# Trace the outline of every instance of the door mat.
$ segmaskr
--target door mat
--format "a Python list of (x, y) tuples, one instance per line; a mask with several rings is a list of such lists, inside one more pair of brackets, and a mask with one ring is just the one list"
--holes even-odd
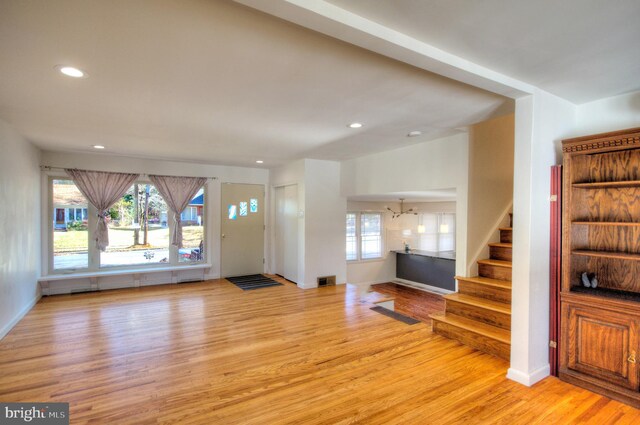
[(274, 286), (283, 286), (282, 284), (268, 277), (261, 274), (256, 274), (252, 275), (241, 276), (231, 277), (225, 278), (240, 288), (244, 290), (251, 290)]

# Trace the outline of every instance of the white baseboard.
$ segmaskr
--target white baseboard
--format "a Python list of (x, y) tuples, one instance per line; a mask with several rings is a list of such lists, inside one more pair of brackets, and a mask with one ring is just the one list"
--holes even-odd
[(540, 381), (550, 375), (550, 365), (548, 364), (528, 374), (518, 370), (509, 367), (507, 374), (507, 378), (514, 381), (529, 387)]
[(391, 281), (389, 280), (383, 280), (381, 281), (375, 281), (359, 282), (353, 283), (355, 282), (346, 282), (347, 284), (359, 286), (369, 286), (377, 284), (385, 283)]
[(29, 302), (15, 317), (0, 330), (0, 340), (2, 340), (21, 319), (30, 311), (41, 298), (41, 294), (39, 292), (34, 299)]

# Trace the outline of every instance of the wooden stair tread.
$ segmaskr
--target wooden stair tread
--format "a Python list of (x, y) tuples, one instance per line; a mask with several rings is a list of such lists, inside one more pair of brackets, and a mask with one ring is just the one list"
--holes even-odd
[(512, 268), (512, 262), (510, 261), (501, 260), (489, 259), (485, 259), (483, 260), (478, 260), (477, 262), (478, 264), (482, 264), (501, 267)]
[(505, 289), (511, 289), (511, 281), (502, 280), (485, 277), (480, 276), (466, 277), (455, 276), (455, 279), (461, 281), (466, 281), (480, 284), (488, 286), (500, 288)]
[(504, 314), (511, 315), (511, 308), (509, 304), (495, 301), (484, 298), (478, 297), (471, 295), (456, 293), (444, 295), (444, 299), (475, 306), (485, 309)]
[(510, 345), (511, 337), (511, 332), (505, 329), (483, 323), (452, 314), (440, 313), (435, 313), (430, 315), (431, 320), (439, 321), (483, 336), (500, 342), (506, 344)]
[(512, 243), (508, 243), (499, 242), (495, 243), (489, 243), (488, 246), (492, 247), (511, 248), (512, 248)]
[(499, 230), (508, 231), (512, 231), (512, 227), (503, 227), (499, 228)]

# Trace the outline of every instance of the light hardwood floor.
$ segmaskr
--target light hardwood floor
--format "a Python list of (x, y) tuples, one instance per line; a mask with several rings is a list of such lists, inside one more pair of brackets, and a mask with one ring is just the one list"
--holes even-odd
[(468, 424), (491, 423), (514, 424), (559, 424), (578, 423), (609, 424), (640, 423), (640, 411), (549, 377), (530, 389), (505, 379), (508, 363), (432, 333), (428, 324), (407, 325), (370, 310), (371, 303), (361, 300), (351, 285), (301, 291), (291, 284), (245, 292), (223, 280), (194, 284), (173, 285), (44, 298), (0, 343), (0, 401), (63, 401), (71, 404), (71, 423), (122, 424), (130, 423), (197, 424), (345, 424), (357, 422), (371, 424)]

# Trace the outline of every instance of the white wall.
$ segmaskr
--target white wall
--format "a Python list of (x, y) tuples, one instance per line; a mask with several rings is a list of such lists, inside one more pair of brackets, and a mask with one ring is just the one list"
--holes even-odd
[[(298, 285), (303, 288), (317, 287), (317, 277), (331, 275), (336, 275), (336, 283), (346, 283), (345, 234), (346, 199), (340, 194), (340, 184), (341, 170), (339, 162), (308, 159), (295, 161), (271, 171), (270, 184), (273, 193), (274, 187), (296, 184), (298, 189), (299, 228), (298, 233)], [(270, 243), (272, 253), (274, 249), (275, 233), (271, 232)], [(271, 270), (275, 270), (275, 259), (273, 255), (269, 264)], [(272, 216), (275, 217), (275, 205), (272, 205)]]
[(341, 163), (332, 161), (305, 159), (305, 269), (304, 288), (317, 287), (317, 277), (331, 275), (336, 275), (336, 283), (346, 283), (347, 279), (346, 265), (345, 238), (346, 198), (340, 194)]
[[(298, 207), (298, 241), (297, 245), (298, 249), (297, 256), (297, 279), (294, 281), (303, 287), (305, 272), (305, 224), (306, 220), (305, 213), (305, 160), (298, 160), (270, 171), (270, 187), (271, 199), (275, 199), (274, 192), (274, 187), (293, 185), (297, 185), (298, 195), (297, 203)], [(271, 215), (271, 230), (269, 240), (269, 252), (268, 257), (269, 272), (275, 273), (276, 268), (274, 251), (275, 253), (275, 202), (270, 207)]]
[(456, 216), (457, 224), (456, 247), (457, 252), (456, 267), (456, 274), (465, 274), (467, 262), (466, 255), (468, 168), (468, 135), (465, 133), (385, 152), (365, 156), (342, 162), (342, 194), (347, 197), (362, 195), (376, 195), (412, 191), (422, 191), (442, 189), (456, 189)]
[[(145, 174), (157, 174), (187, 176), (218, 177), (208, 182), (206, 194), (206, 215), (208, 246), (207, 260), (212, 266), (206, 278), (220, 278), (220, 233), (221, 213), (220, 196), (222, 183), (240, 183), (269, 185), (269, 171), (265, 169), (202, 164), (185, 162), (134, 158), (91, 153), (83, 154), (76, 153), (42, 152), (41, 163), (46, 166), (68, 168), (77, 168), (102, 171), (125, 172), (133, 172)], [(44, 214), (43, 223), (43, 229), (47, 229), (43, 233), (43, 270), (47, 264), (46, 249), (48, 237), (48, 215)], [(265, 205), (269, 205), (269, 192), (266, 191)], [(269, 224), (269, 212), (267, 208), (265, 220)], [(268, 243), (265, 236), (265, 250)]]
[(547, 376), (549, 372), (548, 343), (549, 315), (549, 215), (550, 167), (561, 160), (556, 145), (574, 131), (576, 115), (575, 106), (564, 100), (542, 91), (538, 91), (533, 95), (518, 99), (516, 106), (514, 168), (514, 185), (513, 270), (512, 284), (511, 363), (507, 377), (526, 385), (531, 385)]
[(20, 136), (6, 123), (0, 120), (0, 192), (0, 239), (4, 245), (0, 252), (0, 339), (5, 336), (16, 323), (26, 314), (39, 298), (37, 279), (40, 273), (39, 249), (40, 243), (40, 187), (39, 150)]
[(487, 258), (489, 254), (487, 243), (499, 241), (499, 234), (497, 229), (511, 206), (513, 198), (514, 127), (514, 113), (485, 121), (471, 126), (469, 132), (469, 171), (467, 231), (467, 276), (477, 275), (477, 260)]
[(574, 136), (578, 136), (594, 134), (618, 130), (623, 130), (629, 128), (640, 127), (640, 91), (636, 91), (630, 93), (602, 99), (581, 105), (577, 107), (577, 120), (576, 129)]

